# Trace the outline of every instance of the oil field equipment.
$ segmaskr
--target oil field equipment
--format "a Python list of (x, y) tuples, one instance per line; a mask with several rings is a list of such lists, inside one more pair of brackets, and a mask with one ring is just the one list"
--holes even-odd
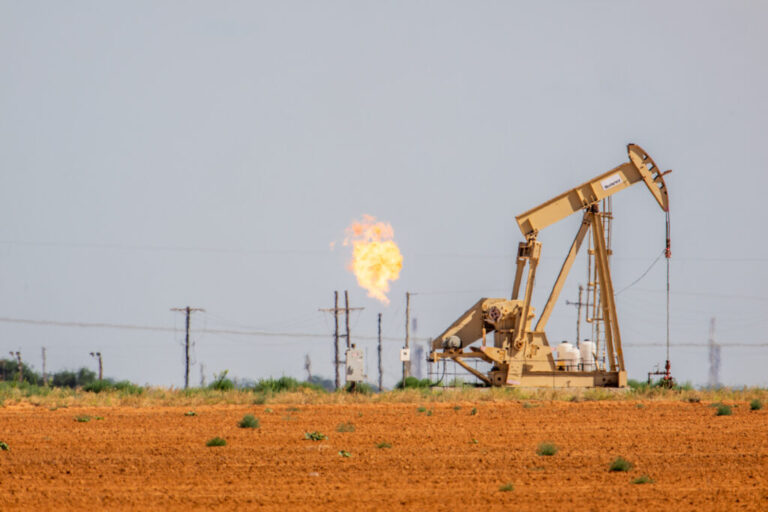
[[(517, 222), (526, 240), (519, 244), (516, 271), (511, 298), (482, 298), (440, 335), (433, 339), (429, 361), (452, 360), (489, 386), (572, 387), (625, 387), (627, 382), (625, 364), (610, 272), (600, 202), (619, 191), (639, 182), (644, 182), (662, 210), (668, 213), (668, 195), (663, 176), (671, 171), (661, 172), (651, 157), (637, 145), (627, 145), (629, 161), (516, 217)], [(605, 341), (606, 363), (597, 360), (594, 343), (584, 343), (577, 349), (565, 342), (558, 346), (556, 360), (545, 333), (546, 325), (584, 238), (591, 230)], [(541, 252), (541, 242), (537, 241), (537, 232), (579, 211), (583, 211), (583, 219), (542, 312), (534, 326), (534, 309), (531, 304), (536, 272)], [(470, 359), (481, 360), (493, 366), (486, 375), (467, 363)], [(523, 298), (519, 299), (524, 273), (526, 277)], [(487, 339), (492, 332), (494, 341), (490, 344)], [(669, 258), (669, 234), (666, 253)], [(480, 340), (480, 346), (472, 346)]]

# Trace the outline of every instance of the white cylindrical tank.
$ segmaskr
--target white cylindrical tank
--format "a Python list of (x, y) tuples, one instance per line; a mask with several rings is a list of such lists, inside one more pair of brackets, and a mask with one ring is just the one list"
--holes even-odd
[(570, 357), (569, 370), (574, 371), (578, 371), (581, 358), (579, 349), (573, 346), (571, 347), (570, 353)]
[(590, 341), (585, 341), (580, 344), (580, 356), (582, 364), (582, 368), (586, 371), (595, 371), (596, 369), (595, 359), (596, 355), (596, 347), (594, 343)]
[(568, 342), (561, 342), (557, 348), (557, 358), (564, 366), (566, 371), (577, 371), (580, 359), (580, 354), (578, 349)]

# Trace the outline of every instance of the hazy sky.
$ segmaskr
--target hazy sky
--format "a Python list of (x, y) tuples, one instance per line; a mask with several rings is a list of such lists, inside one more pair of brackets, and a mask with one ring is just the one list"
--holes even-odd
[[(376, 313), (383, 312), (385, 336), (402, 337), (405, 291), (416, 292), (411, 304), (419, 338), (435, 336), (481, 296), (506, 296), (510, 292), (516, 246), (522, 240), (514, 216), (627, 160), (625, 144), (640, 143), (669, 175), (672, 228), (672, 363), (676, 378), (704, 385), (709, 367), (707, 346), (674, 346), (707, 341), (710, 318), (715, 317), (718, 342), (764, 345), (722, 348), (721, 380), (728, 385), (768, 385), (768, 246), (764, 205), (768, 182), (765, 148), (768, 132), (767, 3), (762, 1), (564, 2), (373, 2), (10, 1), (0, 3), (0, 318), (176, 327), (177, 332), (28, 325), (0, 321), (0, 355), (16, 349), (39, 371), (41, 346), (47, 347), (49, 371), (95, 365), (88, 352), (101, 350), (107, 376), (160, 385), (183, 384), (183, 317), (169, 308), (190, 305), (207, 309), (193, 317), (193, 328), (315, 333), (326, 337), (308, 338), (196, 333), (192, 382), (227, 368), (236, 377), (303, 376), (304, 354), (311, 355), (313, 374), (332, 376), (332, 319), (316, 309), (332, 306), (333, 290), (350, 290), (352, 305), (367, 308), (352, 317), (352, 334), (376, 336)], [(366, 297), (346, 268), (349, 251), (328, 245), (343, 238), (346, 225), (366, 213), (392, 223), (405, 262), (388, 307)], [(664, 248), (664, 216), (644, 185), (614, 195), (613, 274), (616, 291), (638, 278)], [(665, 357), (662, 346), (640, 347), (665, 341), (664, 261), (617, 299), (629, 376), (638, 379)], [(543, 252), (534, 304), (540, 311), (581, 218), (576, 215), (541, 232)], [(548, 325), (549, 341), (574, 340), (577, 286), (585, 281), (586, 262), (580, 257)], [(385, 385), (399, 379), (398, 339), (385, 343)], [(357, 340), (367, 350), (369, 375), (375, 380), (374, 342)]]

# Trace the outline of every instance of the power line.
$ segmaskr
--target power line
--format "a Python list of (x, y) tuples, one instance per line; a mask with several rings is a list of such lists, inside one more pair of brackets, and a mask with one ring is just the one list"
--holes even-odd
[[(175, 328), (159, 326), (151, 326), (90, 322), (70, 322), (0, 317), (0, 323), (12, 323), (32, 325), (89, 328), (121, 329), (166, 332), (175, 332)], [(247, 337), (307, 338), (314, 339), (327, 339), (328, 333), (289, 332), (246, 330), (212, 329), (210, 328), (193, 331), (197, 333), (220, 335), (231, 335)], [(732, 343), (718, 342), (721, 347), (761, 347), (768, 346), (768, 341), (764, 342), (750, 343), (736, 342)], [(636, 347), (643, 347), (666, 346), (666, 342), (650, 342), (648, 343), (623, 343), (623, 346)], [(687, 346), (696, 347), (707, 347), (708, 343), (702, 342), (681, 343), (672, 343), (672, 346), (679, 347)], [(356, 335), (357, 339), (372, 341), (379, 340), (377, 335)], [(403, 337), (382, 336), (382, 341), (403, 342)], [(430, 337), (418, 337), (412, 336), (410, 340), (422, 342), (431, 341)]]

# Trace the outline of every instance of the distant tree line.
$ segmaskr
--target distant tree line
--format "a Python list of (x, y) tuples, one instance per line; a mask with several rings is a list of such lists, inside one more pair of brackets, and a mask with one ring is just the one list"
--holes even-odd
[[(93, 371), (83, 367), (76, 371), (68, 370), (64, 370), (47, 375), (49, 385), (56, 387), (66, 387), (71, 388), (84, 387), (97, 382), (97, 374)], [(0, 359), (0, 380), (7, 382), (18, 382), (19, 366), (17, 361), (12, 359)], [(21, 367), (22, 377), (22, 381), (34, 385), (43, 385), (43, 376), (22, 362)]]

